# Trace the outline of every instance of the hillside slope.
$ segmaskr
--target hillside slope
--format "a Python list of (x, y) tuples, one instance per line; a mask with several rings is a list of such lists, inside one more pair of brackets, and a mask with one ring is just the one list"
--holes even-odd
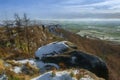
[[(34, 54), (35, 52), (38, 48), (39, 47), (52, 42), (57, 41), (61, 41), (66, 40), (71, 42), (78, 46), (78, 50), (82, 51), (86, 53), (90, 53), (98, 56), (105, 60), (108, 66), (109, 70), (109, 75), (110, 79), (108, 80), (119, 80), (120, 78), (120, 62), (119, 64), (120, 58), (120, 45), (113, 44), (109, 42), (99, 40), (84, 38), (86, 37), (81, 37), (78, 35), (63, 29), (59, 28), (55, 28), (54, 32), (51, 32), (48, 27), (44, 30), (41, 26), (32, 26), (23, 28), (17, 27), (15, 27), (7, 29), (4, 27), (0, 27), (0, 58), (4, 60), (4, 61), (11, 60), (19, 60), (23, 59), (34, 58)], [(17, 64), (12, 64), (15, 65)], [(9, 74), (9, 71), (8, 72)]]
[(62, 33), (64, 38), (69, 41), (70, 41), (78, 46), (79, 50), (81, 50), (81, 51), (94, 54), (100, 57), (105, 60), (108, 66), (109, 70), (109, 75), (110, 79), (108, 80), (119, 80), (120, 78), (120, 70), (119, 72), (120, 68), (120, 62), (119, 64), (120, 58), (120, 45), (117, 45), (111, 42), (108, 42), (97, 39), (91, 39), (79, 36), (79, 35), (73, 33), (63, 29), (61, 29), (60, 28), (55, 31), (58, 33)]

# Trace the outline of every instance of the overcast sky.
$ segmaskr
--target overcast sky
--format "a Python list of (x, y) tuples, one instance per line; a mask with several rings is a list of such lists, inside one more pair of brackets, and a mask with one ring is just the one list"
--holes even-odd
[(23, 14), (23, 13), (27, 13), (28, 16), (33, 19), (75, 19), (88, 18), (107, 19), (119, 19), (120, 17), (120, 0), (0, 0), (0, 19), (10, 19), (12, 18), (14, 13)]

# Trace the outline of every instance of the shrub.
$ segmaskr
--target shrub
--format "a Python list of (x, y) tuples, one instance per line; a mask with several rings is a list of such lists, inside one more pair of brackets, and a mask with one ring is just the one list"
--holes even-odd
[(71, 71), (70, 74), (71, 77), (74, 77), (74, 72)]

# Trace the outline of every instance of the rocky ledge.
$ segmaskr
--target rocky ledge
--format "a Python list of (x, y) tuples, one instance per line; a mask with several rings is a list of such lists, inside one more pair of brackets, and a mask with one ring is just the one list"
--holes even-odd
[(35, 55), (36, 59), (44, 62), (45, 63), (53, 63), (57, 65), (61, 68), (67, 68), (65, 69), (71, 68), (75, 68), (84, 69), (88, 70), (92, 72), (98, 76), (106, 79), (107, 80), (108, 80), (108, 69), (105, 62), (100, 58), (94, 55), (80, 51), (81, 50), (77, 50), (77, 47), (73, 44), (67, 41), (63, 41), (61, 42), (57, 42), (51, 43), (42, 47), (41, 47), (36, 51)]

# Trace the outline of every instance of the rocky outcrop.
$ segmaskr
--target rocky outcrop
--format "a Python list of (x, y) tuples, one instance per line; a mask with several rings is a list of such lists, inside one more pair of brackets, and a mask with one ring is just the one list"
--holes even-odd
[(88, 54), (80, 51), (73, 51), (69, 53), (66, 55), (67, 54), (62, 55), (64, 54), (58, 56), (54, 56), (46, 57), (42, 58), (42, 61), (49, 63), (54, 63), (59, 65), (61, 63), (65, 63), (63, 64), (67, 67), (65, 68), (81, 68), (86, 69), (96, 74), (97, 76), (102, 77), (106, 79), (108, 79), (108, 70), (106, 65), (104, 61), (97, 57), (93, 55)]
[[(52, 63), (56, 64), (60, 66), (61, 63), (64, 64), (65, 67), (68, 68), (78, 68), (82, 69), (80, 68), (86, 69), (94, 73), (98, 76), (106, 79), (107, 80), (108, 78), (108, 70), (106, 64), (103, 60), (98, 57), (94, 55), (89, 54), (78, 50), (74, 49), (70, 51), (63, 51), (63, 53), (59, 54), (59, 53), (54, 55), (51, 55), (51, 51), (50, 53), (47, 48), (45, 50), (45, 46), (44, 45), (44, 50), (48, 51), (47, 54), (49, 54), (49, 56), (43, 56), (43, 57), (41, 56), (42, 52), (41, 53), (42, 49), (39, 48), (39, 50), (38, 48), (39, 52), (37, 52), (37, 57), (39, 57), (41, 61), (45, 62), (46, 63)], [(60, 47), (60, 50), (62, 50), (62, 47), (58, 45), (56, 47), (52, 47), (52, 54), (55, 52), (56, 53), (55, 51)], [(67, 45), (69, 47), (70, 45), (71, 44)], [(59, 41), (57, 44), (60, 43)], [(50, 46), (49, 49), (51, 48)], [(65, 43), (64, 45), (66, 45)], [(48, 46), (47, 44), (46, 46)], [(42, 46), (41, 48), (43, 48)], [(64, 47), (63, 48), (64, 50)], [(39, 54), (41, 55), (38, 55)]]

